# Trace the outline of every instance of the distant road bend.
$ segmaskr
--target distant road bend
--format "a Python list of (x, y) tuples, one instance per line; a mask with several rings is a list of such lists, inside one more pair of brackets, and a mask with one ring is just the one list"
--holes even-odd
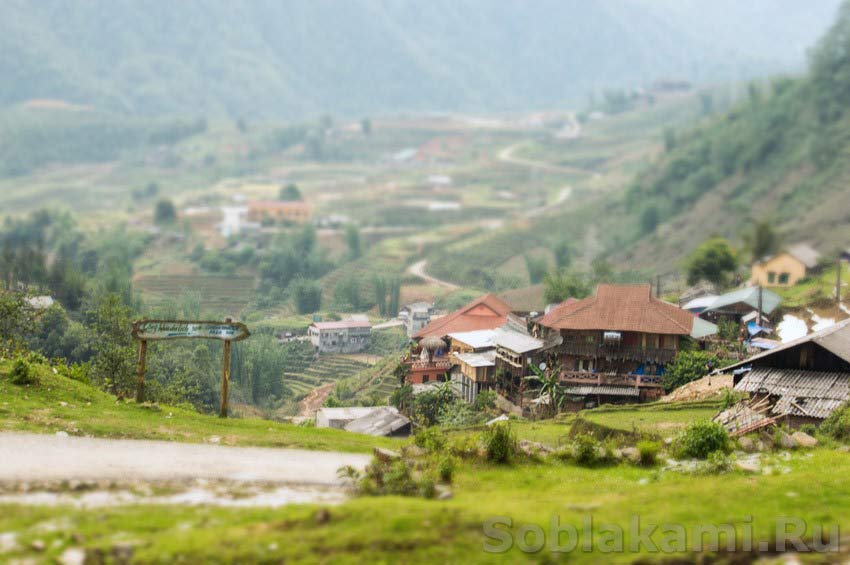
[(456, 290), (461, 288), (459, 285), (428, 275), (425, 270), (427, 264), (427, 260), (423, 259), (411, 265), (407, 270), (408, 273), (420, 278), (431, 284), (439, 286), (449, 290)]

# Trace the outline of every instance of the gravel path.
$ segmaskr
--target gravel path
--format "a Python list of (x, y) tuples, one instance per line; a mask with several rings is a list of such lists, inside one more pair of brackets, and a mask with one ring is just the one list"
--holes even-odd
[(16, 433), (0, 433), (0, 482), (16, 482), (78, 480), (164, 481), (200, 479), (330, 486), (340, 485), (336, 470), (347, 465), (363, 468), (370, 459), (370, 455), (288, 449), (238, 447), (143, 440), (119, 440)]

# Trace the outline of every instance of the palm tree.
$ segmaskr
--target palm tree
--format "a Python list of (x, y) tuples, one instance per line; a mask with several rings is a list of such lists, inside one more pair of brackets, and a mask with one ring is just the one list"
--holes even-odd
[(541, 384), (538, 393), (538, 400), (543, 400), (546, 396), (549, 399), (548, 404), (551, 417), (556, 415), (563, 405), (566, 398), (566, 394), (560, 380), (561, 369), (558, 363), (542, 371), (538, 366), (530, 365), (531, 369), (536, 374), (524, 377), (524, 380), (537, 382)]

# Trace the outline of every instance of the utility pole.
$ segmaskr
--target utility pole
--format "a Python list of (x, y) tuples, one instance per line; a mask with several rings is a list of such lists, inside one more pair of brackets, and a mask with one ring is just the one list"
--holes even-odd
[(758, 302), (757, 325), (762, 327), (762, 320), (763, 298), (763, 288), (759, 283), (758, 288)]
[(835, 292), (836, 296), (836, 301), (840, 308), (841, 302), (841, 278), (842, 262), (840, 256), (837, 262), (836, 290)]
[(661, 288), (661, 275), (657, 273), (656, 278), (656, 296), (657, 298), (661, 298), (661, 293), (662, 295)]

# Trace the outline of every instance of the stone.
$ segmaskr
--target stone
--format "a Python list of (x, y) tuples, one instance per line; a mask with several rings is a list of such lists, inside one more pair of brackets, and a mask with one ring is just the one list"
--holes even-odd
[(808, 448), (812, 448), (818, 446), (818, 440), (806, 433), (801, 431), (797, 431), (790, 436), (793, 438), (800, 447)]
[(756, 443), (753, 439), (746, 437), (742, 437), (737, 440), (742, 450), (747, 453), (753, 453), (757, 451)]
[(528, 456), (531, 456), (543, 454), (548, 454), (552, 452), (552, 448), (544, 444), (527, 440), (521, 440), (518, 445), (519, 450)]
[(784, 449), (793, 449), (799, 446), (794, 437), (785, 433), (781, 432), (776, 432), (780, 434), (779, 439), (779, 445)]
[(45, 551), (46, 547), (45, 541), (41, 540), (34, 540), (30, 545), (30, 549), (37, 552), (41, 552)]
[(761, 466), (758, 460), (752, 459), (743, 459), (735, 461), (735, 468), (738, 470), (749, 473), (761, 473)]
[(401, 459), (401, 454), (395, 451), (383, 448), (374, 447), (373, 452), (374, 456), (379, 460), (383, 462), (388, 462)]
[(84, 565), (86, 558), (86, 553), (84, 549), (76, 547), (67, 549), (59, 556), (58, 560), (61, 565)]
[(425, 449), (415, 445), (409, 445), (404, 447), (404, 452), (407, 456), (416, 458), (425, 456), (428, 453)]
[(64, 401), (60, 401), (59, 404), (60, 407), (67, 407), (68, 405), (68, 403)]
[(69, 434), (67, 432), (63, 431), (59, 431), (55, 433), (55, 436), (64, 438), (69, 437)]
[(622, 459), (627, 460), (633, 463), (638, 463), (640, 460), (640, 452), (637, 448), (633, 447), (626, 447), (620, 450), (620, 454)]
[(110, 549), (110, 554), (115, 563), (123, 564), (127, 564), (131, 563), (134, 552), (134, 544), (129, 542), (115, 543)]
[(218, 436), (212, 436), (207, 439), (208, 444), (209, 443), (214, 444), (220, 444), (221, 440), (222, 439)]
[(845, 453), (850, 453), (850, 446), (846, 445), (841, 445), (837, 450), (838, 452)]
[(436, 496), (437, 500), (448, 500), (453, 498), (453, 494), (450, 488), (444, 485), (437, 485), (436, 490)]

